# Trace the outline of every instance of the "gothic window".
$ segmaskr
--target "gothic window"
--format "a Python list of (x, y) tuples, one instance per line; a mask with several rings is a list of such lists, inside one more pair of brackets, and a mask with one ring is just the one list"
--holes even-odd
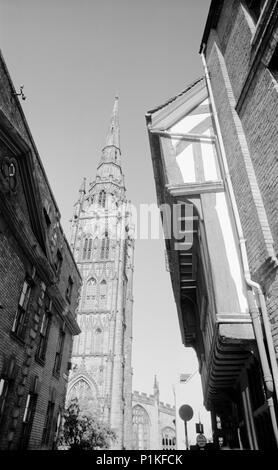
[(106, 198), (106, 193), (103, 189), (99, 194), (99, 197), (98, 202), (99, 206), (105, 208)]
[(83, 248), (83, 260), (86, 259), (87, 255), (88, 242), (88, 238), (85, 238)]
[(96, 411), (97, 407), (97, 396), (96, 389), (89, 384), (82, 376), (74, 384), (70, 390), (68, 399), (68, 403), (77, 398), (81, 412), (88, 412), (92, 414)]
[(88, 246), (87, 259), (89, 260), (91, 259), (92, 247), (92, 239), (90, 239), (89, 242)]
[(100, 300), (99, 304), (100, 308), (106, 309), (107, 293), (107, 284), (105, 280), (102, 280), (100, 284)]
[(83, 248), (83, 256), (82, 254), (83, 260), (90, 260), (91, 258), (92, 252), (92, 248), (93, 242), (91, 238), (85, 238)]
[(102, 352), (102, 348), (103, 344), (102, 343), (103, 336), (102, 332), (103, 333), (101, 328), (97, 328), (95, 331), (95, 348), (94, 346), (95, 353), (100, 353)]
[(146, 450), (150, 449), (150, 424), (148, 415), (145, 409), (141, 405), (136, 405), (133, 409), (133, 450)]
[(90, 309), (94, 308), (96, 303), (97, 297), (97, 283), (95, 279), (94, 278), (90, 278), (87, 283), (86, 294), (85, 302), (86, 308), (86, 309)]
[(162, 430), (162, 449), (165, 450), (172, 450), (176, 448), (176, 442), (175, 431), (174, 429), (170, 427), (167, 427)]
[(103, 259), (107, 259), (109, 258), (110, 240), (108, 236), (108, 234), (106, 231), (105, 236), (102, 240), (101, 251), (100, 258)]

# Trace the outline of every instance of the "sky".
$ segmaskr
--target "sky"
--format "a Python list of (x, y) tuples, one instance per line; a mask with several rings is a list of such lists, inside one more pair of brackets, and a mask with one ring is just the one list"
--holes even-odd
[[(61, 221), (65, 234), (69, 238), (71, 217), (82, 179), (85, 175), (88, 182), (93, 181), (108, 127), (115, 94), (119, 95), (122, 162), (128, 197), (134, 205), (156, 203), (156, 193), (145, 119), (147, 111), (165, 102), (203, 74), (201, 59), (198, 53), (210, 4), (208, 0), (0, 0), (0, 46), (16, 89), (23, 85), (27, 99), (21, 103), (61, 213)], [(170, 403), (174, 401), (172, 385), (181, 373), (193, 373), (198, 368), (195, 351), (182, 345), (177, 314), (169, 274), (166, 270), (164, 241), (162, 237), (158, 240), (136, 240), (135, 249), (133, 342), (133, 389), (149, 394), (153, 392), (154, 374), (158, 377), (161, 400)], [(202, 403), (200, 379), (196, 379), (196, 388), (184, 398), (187, 404), (197, 396)]]

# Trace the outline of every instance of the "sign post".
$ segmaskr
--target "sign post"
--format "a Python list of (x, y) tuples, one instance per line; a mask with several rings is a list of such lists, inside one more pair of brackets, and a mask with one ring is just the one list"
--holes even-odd
[(193, 416), (193, 409), (188, 405), (182, 405), (179, 409), (179, 414), (180, 418), (184, 421), (185, 429), (185, 435), (186, 449), (189, 450), (188, 436), (187, 429), (187, 421), (191, 420)]

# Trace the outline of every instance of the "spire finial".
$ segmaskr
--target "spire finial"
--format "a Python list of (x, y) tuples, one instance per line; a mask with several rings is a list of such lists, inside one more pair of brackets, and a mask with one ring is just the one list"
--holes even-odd
[(118, 109), (119, 93), (117, 93), (115, 97), (114, 102), (113, 110), (107, 135), (106, 140), (105, 146), (103, 148), (103, 154), (106, 149), (112, 148), (121, 154), (120, 147), (119, 124), (119, 114)]

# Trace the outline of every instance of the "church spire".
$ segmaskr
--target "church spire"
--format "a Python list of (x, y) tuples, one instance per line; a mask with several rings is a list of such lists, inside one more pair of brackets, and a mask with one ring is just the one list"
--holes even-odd
[[(124, 180), (121, 165), (120, 135), (119, 128), (119, 116), (118, 103), (119, 99), (116, 95), (114, 103), (113, 110), (107, 135), (104, 147), (103, 147), (99, 164), (97, 170), (95, 183), (92, 184), (91, 191), (96, 192), (103, 190), (107, 191), (107, 183), (115, 184), (119, 187), (120, 186), (125, 192), (124, 184)], [(105, 184), (105, 189), (100, 185)], [(94, 187), (96, 183), (98, 187)]]
[(119, 118), (118, 103), (119, 99), (118, 95), (115, 98), (113, 110), (108, 131), (106, 139), (105, 145), (102, 150), (102, 155), (101, 160), (102, 162), (113, 161), (118, 163), (120, 154), (121, 156), (120, 143)]

